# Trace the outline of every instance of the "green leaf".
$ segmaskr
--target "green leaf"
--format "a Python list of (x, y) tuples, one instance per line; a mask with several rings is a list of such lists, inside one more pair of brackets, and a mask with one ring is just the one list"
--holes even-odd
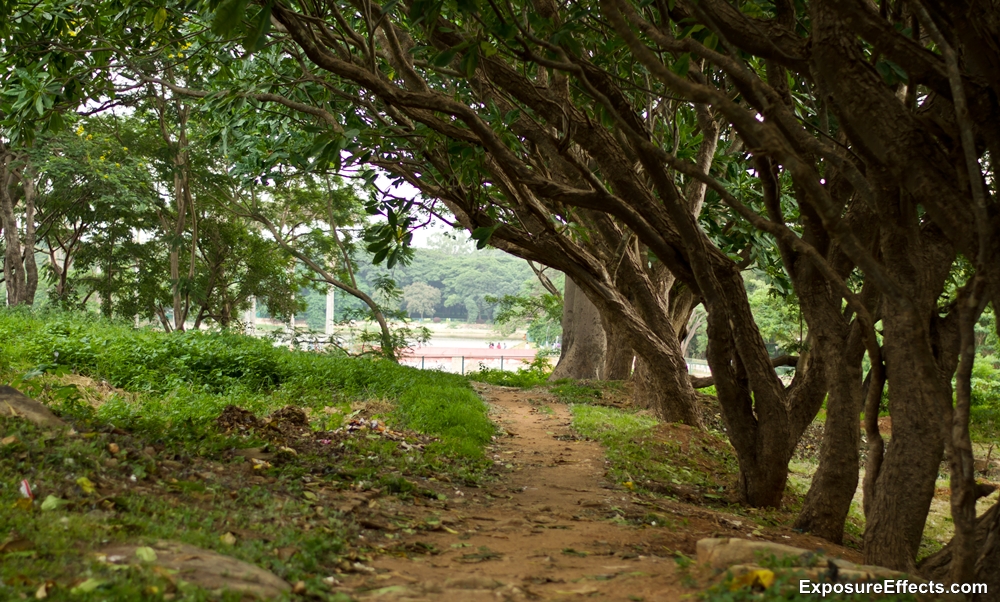
[(161, 7), (155, 14), (153, 18), (152, 24), (155, 32), (161, 30), (165, 23), (166, 22), (167, 14), (166, 8)]
[(51, 511), (56, 510), (71, 503), (67, 501), (50, 494), (46, 498), (41, 505), (41, 509), (44, 511)]
[(35, 103), (34, 101), (35, 108), (39, 116), (44, 115), (44, 97), (40, 95), (35, 97)]
[(222, 36), (226, 36), (232, 32), (239, 24), (245, 12), (246, 6), (248, 0), (229, 0), (220, 5), (216, 11), (211, 26), (211, 31), (217, 35)]
[(106, 581), (94, 578), (90, 578), (70, 590), (70, 594), (77, 595), (84, 593), (89, 593), (93, 592), (103, 585)]
[(374, 256), (372, 260), (373, 264), (379, 264), (385, 259), (389, 252), (389, 248), (383, 248), (377, 252)]
[(144, 547), (138, 547), (135, 551), (135, 556), (141, 561), (149, 563), (155, 562), (158, 558), (156, 552), (150, 547), (142, 546)]
[(261, 9), (253, 19), (253, 24), (247, 34), (242, 43), (245, 51), (242, 58), (247, 58), (254, 52), (261, 49), (266, 42), (266, 38), (271, 26), (271, 19), (272, 3), (268, 2)]
[(490, 57), (498, 53), (497, 49), (494, 45), (487, 41), (482, 41), (479, 46), (483, 53), (486, 58)]
[(53, 111), (50, 116), (47, 127), (48, 130), (54, 133), (60, 132), (65, 129), (65, 123), (59, 111)]
[(682, 77), (686, 76), (688, 72), (690, 64), (690, 53), (683, 53), (671, 67), (671, 71)]
[(437, 67), (447, 67), (455, 57), (457, 50), (456, 48), (449, 48), (439, 53), (430, 59), (431, 65)]
[(467, 77), (472, 78), (475, 74), (476, 69), (478, 66), (479, 59), (478, 52), (474, 49), (470, 49), (463, 57), (461, 64), (462, 71), (464, 72)]

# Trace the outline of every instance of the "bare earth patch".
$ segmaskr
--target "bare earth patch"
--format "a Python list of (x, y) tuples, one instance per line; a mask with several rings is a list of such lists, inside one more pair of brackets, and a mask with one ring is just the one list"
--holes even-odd
[[(433, 527), (422, 531), (373, 529), (364, 535), (379, 552), (369, 565), (339, 576), (335, 588), (360, 599), (457, 601), (538, 599), (555, 600), (584, 596), (604, 600), (676, 600), (700, 587), (674, 560), (676, 553), (693, 557), (697, 540), (709, 537), (747, 537), (752, 526), (744, 519), (689, 504), (638, 495), (605, 480), (605, 454), (598, 443), (579, 439), (570, 428), (569, 408), (548, 398), (544, 407), (537, 403), (539, 392), (489, 388), (481, 391), (493, 409), (494, 418), (508, 433), (490, 453), (506, 475), (487, 489), (448, 486), (448, 501), (441, 503), (404, 502), (394, 498), (382, 498), (377, 508), (383, 524), (425, 522)], [(834, 555), (857, 561), (858, 553), (779, 527), (761, 531), (759, 537), (810, 549), (822, 548)]]

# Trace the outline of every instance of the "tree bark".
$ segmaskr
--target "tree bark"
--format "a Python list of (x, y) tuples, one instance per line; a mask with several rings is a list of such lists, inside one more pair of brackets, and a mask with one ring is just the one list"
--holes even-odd
[(22, 303), (25, 278), (21, 258), (21, 248), (18, 223), (14, 213), (13, 200), (10, 195), (8, 186), (4, 185), (0, 195), (0, 216), (3, 230), (5, 247), (4, 260), (4, 279), (6, 291), (6, 303), (11, 307)]
[(864, 354), (859, 325), (856, 321), (851, 333), (847, 338), (842, 331), (828, 343), (833, 345), (832, 349), (825, 350), (828, 390), (826, 408), (827, 412), (820, 452), (819, 465), (794, 526), (837, 544), (842, 544), (845, 523), (858, 482), (860, 430), (859, 425), (859, 410), (861, 406), (862, 378), (861, 360)]
[(605, 356), (607, 343), (600, 313), (596, 307), (571, 278), (567, 277), (565, 283), (562, 344), (559, 361), (549, 378), (550, 381), (562, 379), (593, 380), (600, 379), (604, 370)]
[(944, 448), (941, 425), (942, 415), (941, 389), (948, 385), (930, 375), (921, 367), (933, 354), (928, 328), (923, 322), (905, 314), (898, 308), (891, 307), (883, 318), (884, 330), (884, 348), (893, 434), (887, 446), (869, 509), (864, 537), (865, 562), (898, 570), (912, 571), (935, 487), (935, 483)]
[(625, 380), (631, 377), (635, 355), (623, 329), (618, 323), (615, 316), (602, 314), (602, 323), (606, 340), (606, 348), (604, 365), (601, 374), (602, 380)]

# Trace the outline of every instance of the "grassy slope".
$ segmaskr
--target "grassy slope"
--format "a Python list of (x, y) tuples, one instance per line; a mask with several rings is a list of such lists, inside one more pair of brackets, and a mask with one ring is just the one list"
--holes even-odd
[[(31, 549), (4, 554), (0, 569), (0, 600), (33, 594), (47, 579), (56, 583), (49, 600), (169, 599), (182, 593), (185, 600), (220, 599), (172, 578), (141, 569), (119, 571), (95, 561), (89, 553), (103, 544), (171, 539), (213, 549), (272, 570), (291, 582), (303, 581), (320, 600), (330, 595), (321, 580), (343, 561), (365, 558), (353, 517), (334, 510), (337, 491), (362, 491), (376, 487), (405, 495), (435, 495), (415, 484), (420, 478), (481, 479), (486, 466), (482, 449), (494, 433), (484, 405), (461, 376), (401, 367), (384, 361), (360, 360), (276, 349), (267, 341), (229, 334), (177, 333), (169, 335), (79, 315), (0, 311), (0, 382), (14, 384), (72, 422), (79, 434), (71, 435), (38, 428), (14, 418), (0, 418), (0, 438), (14, 437), (0, 448), (0, 538), (11, 532), (33, 544)], [(309, 411), (313, 428), (331, 432), (357, 416), (359, 404), (367, 401), (392, 428), (402, 429), (409, 443), (362, 432), (334, 440), (328, 452), (309, 437), (285, 440), (262, 429), (225, 434), (212, 423), (227, 405), (236, 405), (262, 416), (290, 404)], [(267, 465), (253, 467), (233, 449), (262, 446), (279, 454)], [(94, 388), (67, 385), (67, 373), (86, 375), (101, 382), (103, 403), (93, 408)], [(29, 479), (40, 499), (26, 506), (17, 490), (21, 479)], [(42, 511), (40, 502), (49, 495), (69, 503), (54, 510)], [(70, 590), (89, 578), (103, 585), (91, 593)], [(233, 545), (220, 535), (250, 531)], [(405, 432), (408, 428), (437, 437), (435, 442)], [(282, 445), (300, 448), (298, 456), (282, 455)]]

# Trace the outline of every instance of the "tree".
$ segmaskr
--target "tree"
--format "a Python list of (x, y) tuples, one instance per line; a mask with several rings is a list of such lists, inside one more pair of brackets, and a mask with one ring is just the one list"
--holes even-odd
[[(378, 168), (421, 192), (413, 199), (379, 188), (371, 208), (387, 219), (368, 249), (391, 265), (406, 253), (409, 229), (429, 216), (450, 214), (478, 242), (563, 271), (606, 319), (614, 319), (634, 351), (662, 418), (699, 424), (693, 382), (686, 373), (679, 341), (696, 301), (706, 309), (707, 353), (727, 430), (740, 462), (739, 494), (750, 505), (780, 505), (791, 451), (825, 398), (828, 414), (819, 468), (799, 526), (837, 540), (858, 478), (858, 410), (865, 401), (870, 460), (866, 472), (866, 559), (871, 562), (911, 571), (944, 449), (951, 465), (956, 536), (949, 568), (953, 581), (971, 581), (997, 547), (999, 525), (979, 544), (968, 419), (976, 324), (987, 303), (1000, 299), (995, 162), (1000, 146), (996, 39), (1000, 36), (997, 8), (985, 2), (815, 0), (734, 3), (718, 0), (635, 3), (625, 0), (483, 4), (414, 0), (391, 4), (278, 1), (244, 14), (245, 3), (232, 0), (215, 12), (213, 33), (238, 36), (226, 55), (258, 56), (236, 68), (208, 61), (203, 88), (179, 91), (194, 97), (213, 95), (215, 106), (252, 100), (309, 116), (317, 132), (307, 155), (340, 168), (350, 163), (367, 185), (374, 186)], [(782, 270), (806, 325), (799, 358), (772, 358), (754, 319), (741, 271), (753, 263)], [(59, 96), (21, 76), (10, 84), (11, 115), (47, 117)], [(8, 50), (33, 35), (16, 61), (27, 66), (55, 46), (32, 24), (6, 42)], [(874, 417), (886, 382), (893, 421), (892, 445), (885, 448)], [(795, 362), (795, 377), (788, 387), (778, 377), (775, 364)], [(145, 49), (133, 33), (118, 32), (114, 43)], [(866, 354), (873, 369), (866, 388), (861, 369)]]
[(422, 283), (417, 282), (404, 287), (403, 290), (403, 296), (408, 311), (419, 313), (422, 319), (428, 314), (433, 315), (436, 307), (441, 301), (441, 291), (435, 287)]

